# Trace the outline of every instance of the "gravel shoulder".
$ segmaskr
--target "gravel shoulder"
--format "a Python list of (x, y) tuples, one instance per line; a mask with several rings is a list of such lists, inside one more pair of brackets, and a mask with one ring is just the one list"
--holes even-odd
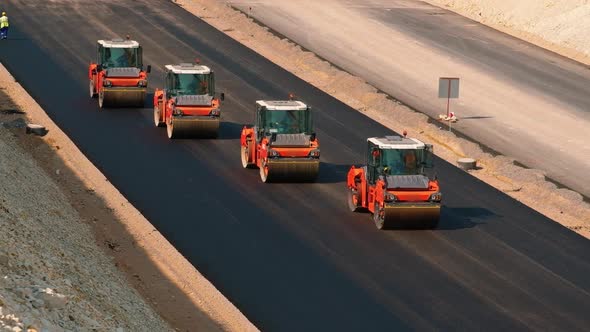
[(486, 152), (481, 146), (468, 140), (461, 138), (445, 129), (438, 123), (431, 123), (428, 117), (406, 106), (368, 84), (363, 80), (339, 69), (289, 40), (278, 36), (246, 15), (232, 8), (229, 2), (213, 0), (176, 0), (174, 2), (229, 36), (323, 91), (397, 132), (408, 131), (409, 135), (434, 144), (437, 155), (448, 162), (455, 164), (458, 158), (468, 157), (476, 159), (479, 167), (470, 174), (570, 229), (588, 238), (590, 237), (590, 204), (586, 203), (581, 195), (573, 191), (559, 187), (547, 179), (542, 171), (520, 167), (511, 158)]
[[(179, 330), (186, 331), (253, 331), (257, 329), (187, 261), (183, 258), (83, 155), (4, 68), (0, 64), (0, 229), (0, 327), (20, 331), (31, 327), (35, 330), (163, 331)], [(24, 134), (26, 122), (43, 124), (50, 132), (44, 137)]]

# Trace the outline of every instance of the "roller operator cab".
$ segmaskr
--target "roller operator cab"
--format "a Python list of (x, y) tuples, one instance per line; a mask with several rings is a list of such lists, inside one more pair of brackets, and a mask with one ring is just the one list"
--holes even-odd
[(223, 92), (218, 99), (215, 92), (215, 78), (214, 73), (209, 67), (197, 64), (184, 63), (177, 65), (165, 65), (165, 89), (156, 89), (154, 96), (154, 122), (157, 127), (166, 125), (168, 138), (186, 138), (190, 137), (213, 138), (217, 137), (219, 129), (221, 112), (220, 107), (220, 100), (224, 99)]
[(426, 174), (426, 170), (433, 167), (433, 147), (416, 139), (397, 136), (368, 138), (367, 145), (366, 165), (359, 168), (352, 166), (347, 176), (348, 194), (348, 205), (351, 211), (367, 210), (373, 213), (373, 219), (378, 229), (393, 228), (434, 228), (438, 225), (442, 197), (437, 180), (429, 178)]
[(144, 71), (142, 60), (142, 49), (138, 42), (133, 40), (114, 39), (112, 40), (98, 40), (97, 45), (98, 52), (97, 57), (97, 62), (89, 64), (89, 91), (92, 98), (98, 97), (99, 107), (143, 107), (148, 83), (147, 76), (151, 69), (149, 65)]
[(244, 127), (241, 136), (241, 160), (244, 168), (259, 168), (261, 180), (265, 182), (277, 181), (286, 182), (312, 182), (317, 178), (319, 171), (319, 159), (320, 155), (319, 142), (313, 129), (312, 116), (312, 109), (302, 102), (294, 100), (274, 101), (258, 100), (256, 104), (256, 118), (254, 127)]

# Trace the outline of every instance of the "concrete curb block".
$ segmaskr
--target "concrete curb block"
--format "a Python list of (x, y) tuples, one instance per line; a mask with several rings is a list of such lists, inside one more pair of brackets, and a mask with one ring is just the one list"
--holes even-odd
[(476, 168), (476, 160), (471, 158), (460, 158), (459, 160), (458, 158), (457, 164), (460, 169), (467, 170), (471, 170)]

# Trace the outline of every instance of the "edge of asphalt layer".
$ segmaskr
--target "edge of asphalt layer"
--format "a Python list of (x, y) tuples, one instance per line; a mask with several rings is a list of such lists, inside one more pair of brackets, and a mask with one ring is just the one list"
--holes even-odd
[(105, 176), (78, 148), (75, 144), (51, 119), (43, 109), (10, 73), (4, 65), (0, 62), (0, 72), (4, 73), (11, 79), (20, 95), (24, 96), (33, 107), (26, 112), (26, 117), (36, 123), (42, 123), (49, 131), (49, 135), (40, 139), (47, 140), (57, 139), (62, 142), (60, 149), (54, 152), (68, 164), (73, 173), (81, 177), (82, 181), (100, 197), (119, 219), (118, 221), (126, 227), (136, 243), (147, 252), (160, 270), (169, 280), (178, 285), (183, 285), (191, 292), (185, 292), (195, 306), (200, 307), (211, 319), (224, 329), (230, 331), (260, 331), (236, 307), (183, 256), (172, 245), (110, 182)]

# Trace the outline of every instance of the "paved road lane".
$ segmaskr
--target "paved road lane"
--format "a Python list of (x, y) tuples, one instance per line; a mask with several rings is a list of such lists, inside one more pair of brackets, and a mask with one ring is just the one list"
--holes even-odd
[[(535, 329), (586, 330), (590, 323), (586, 308), (590, 307), (590, 262), (588, 241), (546, 218), (440, 160), (438, 172), (446, 199), (440, 229), (433, 231), (377, 232), (367, 214), (352, 214), (346, 210), (344, 180), (349, 164), (361, 162), (366, 136), (391, 133), (387, 129), (300, 80), (232, 40), (171, 3), (153, 0), (133, 1), (64, 1), (31, 3), (23, 0), (5, 4), (13, 22), (12, 39), (1, 45), (0, 60), (107, 177), (214, 285), (220, 289), (252, 322), (264, 330), (298, 331), (327, 330), (350, 331), (381, 331), (423, 329), (464, 330)], [(217, 72), (219, 91), (226, 92), (221, 139), (168, 141), (164, 131), (153, 127), (150, 109), (102, 110), (87, 95), (86, 63), (94, 56), (96, 39), (128, 33), (141, 42), (145, 50), (145, 62), (154, 65), (150, 88), (162, 86), (163, 64), (194, 59), (196, 54)], [(283, 98), (293, 90), (316, 109), (317, 131), (324, 155), (318, 184), (261, 184), (256, 171), (242, 170), (239, 158), (239, 134), (242, 124), (252, 122), (255, 98)]]

